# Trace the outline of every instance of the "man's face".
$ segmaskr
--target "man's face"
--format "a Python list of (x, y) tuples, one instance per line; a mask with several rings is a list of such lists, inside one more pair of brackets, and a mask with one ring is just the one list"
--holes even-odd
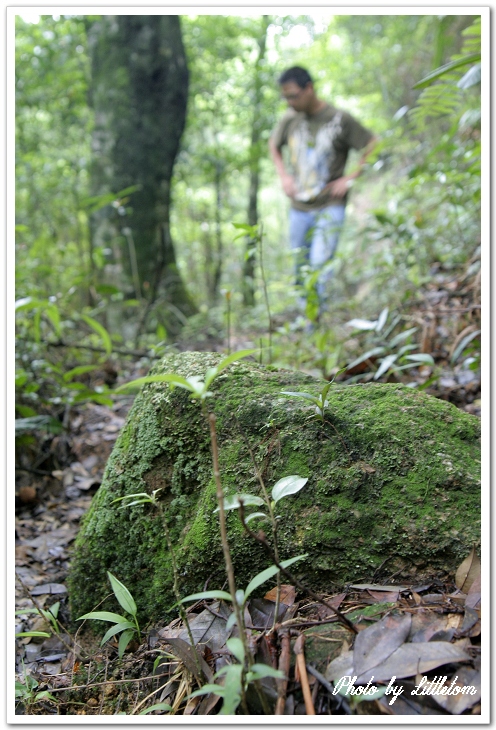
[(291, 81), (281, 85), (281, 95), (287, 102), (290, 107), (299, 112), (302, 111), (304, 112), (308, 110), (314, 95), (313, 83), (309, 83), (303, 88), (296, 83)]

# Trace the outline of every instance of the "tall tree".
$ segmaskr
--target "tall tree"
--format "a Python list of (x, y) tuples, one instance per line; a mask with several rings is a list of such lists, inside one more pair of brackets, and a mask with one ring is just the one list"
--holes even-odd
[(93, 137), (93, 191), (95, 195), (113, 193), (137, 186), (133, 192), (111, 211), (107, 208), (98, 212), (93, 223), (94, 240), (106, 239), (120, 255), (126, 269), (131, 274), (136, 295), (142, 294), (152, 303), (159, 295), (186, 316), (194, 312), (195, 307), (187, 292), (180, 275), (170, 231), (171, 182), (173, 169), (185, 123), (188, 88), (188, 69), (182, 40), (179, 16), (173, 15), (120, 15), (102, 17), (92, 25), (89, 32), (92, 66), (91, 102), (95, 111), (95, 125)]
[[(251, 127), (251, 134), (249, 154), (249, 172), (250, 176), (248, 210), (248, 224), (252, 226), (258, 225), (258, 196), (260, 181), (260, 165), (262, 156), (266, 153), (266, 144), (262, 137), (262, 132), (264, 127), (263, 98), (264, 85), (266, 81), (264, 74), (264, 67), (266, 50), (267, 32), (270, 22), (270, 17), (265, 15), (261, 17), (259, 35), (257, 39), (257, 55), (253, 75), (253, 113)], [(256, 244), (255, 239), (249, 238), (246, 244), (243, 272), (243, 297), (245, 305), (254, 305), (254, 287)]]

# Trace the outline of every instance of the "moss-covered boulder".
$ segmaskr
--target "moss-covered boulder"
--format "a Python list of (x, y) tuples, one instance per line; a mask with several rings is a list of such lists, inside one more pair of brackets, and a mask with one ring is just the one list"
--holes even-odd
[[(308, 559), (293, 566), (298, 575), (317, 589), (333, 590), (348, 582), (378, 581), (397, 572), (401, 580), (440, 576), (454, 570), (480, 537), (480, 421), (449, 404), (396, 383), (330, 387), (324, 424), (315, 417), (312, 403), (280, 394), (284, 390), (319, 393), (323, 383), (301, 373), (259, 366), (243, 360), (222, 372), (213, 385), (209, 406), (216, 414), (223, 488), (227, 495), (240, 491), (261, 494), (248, 444), (269, 490), (282, 477), (295, 474), (309, 479), (303, 490), (278, 502), (280, 559), (308, 552)], [(148, 504), (120, 510), (112, 500), (127, 494), (159, 489), (167, 513), (179, 569), (182, 594), (222, 587), (226, 579), (219, 534), (208, 425), (198, 404), (191, 401), (186, 390), (156, 383), (144, 386), (135, 402), (108, 462), (104, 478), (78, 536), (69, 580), (73, 617), (93, 609), (109, 591), (105, 571), (110, 570), (133, 592), (142, 618), (165, 618), (173, 603), (171, 560), (158, 511)], [(269, 563), (262, 547), (243, 533), (236, 512), (229, 512), (228, 527), (238, 586), (243, 586)], [(166, 357), (152, 372), (201, 376), (220, 359), (213, 353), (189, 353)], [(254, 529), (268, 526), (253, 521)]]

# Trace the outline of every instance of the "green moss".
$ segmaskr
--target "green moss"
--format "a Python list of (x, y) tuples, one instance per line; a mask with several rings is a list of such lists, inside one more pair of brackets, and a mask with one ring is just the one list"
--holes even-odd
[[(298, 372), (275, 370), (244, 362), (232, 366), (215, 381), (209, 406), (216, 414), (223, 488), (226, 494), (237, 492), (261, 493), (250, 449), (269, 491), (277, 480), (292, 473), (310, 478), (303, 491), (278, 503), (280, 554), (283, 559), (307, 551), (310, 558), (295, 567), (295, 572), (314, 587), (329, 590), (350, 581), (370, 579), (378, 566), (387, 563), (386, 576), (403, 569), (401, 578), (431, 576), (454, 570), (480, 537), (479, 421), (449, 404), (398, 385), (363, 385), (331, 388), (325, 424), (313, 417), (313, 407), (302, 400), (281, 395), (282, 389), (320, 393), (322, 383)], [(133, 591), (142, 617), (165, 617), (173, 602), (171, 563), (159, 517), (150, 505), (118, 510), (111, 500), (126, 494), (160, 488), (178, 562), (182, 594), (224, 585), (225, 573), (219, 534), (208, 427), (199, 407), (184, 389), (155, 384), (143, 387), (111, 455), (102, 484), (78, 536), (70, 578), (70, 593), (74, 616), (90, 610), (108, 593), (105, 571), (109, 569)], [(238, 584), (242, 586), (267, 565), (267, 557), (260, 545), (245, 536), (235, 513), (229, 513), (228, 530)], [(186, 353), (165, 358), (153, 372), (176, 372), (184, 376), (201, 375), (220, 360), (212, 353)], [(253, 523), (254, 527), (268, 531), (267, 523)]]

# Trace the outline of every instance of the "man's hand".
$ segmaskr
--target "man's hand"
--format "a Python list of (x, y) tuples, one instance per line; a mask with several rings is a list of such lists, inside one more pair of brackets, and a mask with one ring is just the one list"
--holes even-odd
[(284, 192), (289, 198), (294, 199), (298, 191), (298, 189), (294, 177), (286, 173), (281, 176), (281, 181), (282, 187)]
[(324, 189), (326, 191), (333, 197), (338, 198), (343, 198), (346, 194), (351, 186), (350, 184), (352, 179), (350, 176), (343, 176), (327, 184)]

